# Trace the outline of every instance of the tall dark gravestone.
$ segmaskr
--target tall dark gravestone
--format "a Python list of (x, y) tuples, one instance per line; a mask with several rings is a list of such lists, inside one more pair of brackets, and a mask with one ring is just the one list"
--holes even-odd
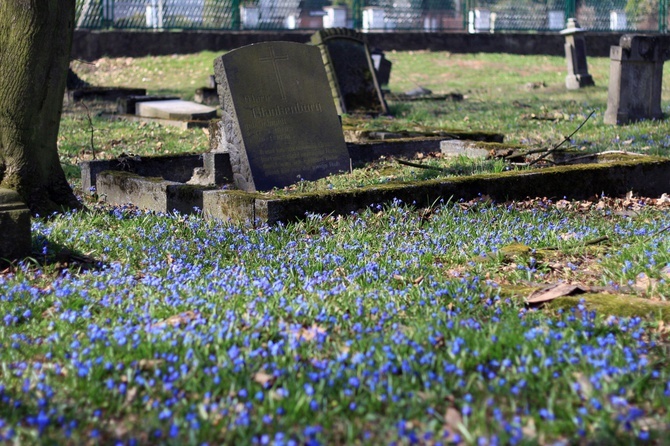
[(321, 50), (323, 59), (338, 113), (343, 114), (388, 114), (388, 108), (386, 104), (376, 75), (374, 66), (364, 34), (345, 28), (332, 28), (318, 31), (312, 35), (311, 42)]
[(619, 46), (611, 46), (610, 51), (610, 71), (607, 109), (604, 118), (605, 124), (619, 125), (646, 119), (660, 119), (663, 115), (661, 107), (663, 64), (667, 56), (668, 46), (668, 40), (658, 36), (653, 36), (629, 34), (621, 36)]
[(248, 192), (269, 190), (275, 187), (285, 187), (302, 179), (314, 180), (349, 168), (349, 157), (341, 127), (328, 85), (328, 81), (319, 49), (308, 45), (286, 42), (265, 42), (236, 49), (216, 59), (214, 65), (219, 97), (223, 112), (220, 128), (220, 138), (229, 152), (234, 182), (238, 188)]

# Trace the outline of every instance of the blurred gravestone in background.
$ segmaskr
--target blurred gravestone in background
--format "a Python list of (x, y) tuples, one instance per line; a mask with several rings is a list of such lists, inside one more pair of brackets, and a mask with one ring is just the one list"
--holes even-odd
[(374, 66), (364, 34), (345, 28), (335, 28), (316, 32), (311, 39), (312, 43), (320, 49), (337, 109), (339, 114), (388, 114), (388, 110), (376, 75)]

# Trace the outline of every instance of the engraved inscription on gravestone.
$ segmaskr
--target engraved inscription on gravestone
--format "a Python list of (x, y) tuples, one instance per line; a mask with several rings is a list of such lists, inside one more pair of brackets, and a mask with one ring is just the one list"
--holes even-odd
[(293, 184), (301, 179), (313, 180), (348, 169), (349, 157), (339, 121), (329, 88), (320, 52), (316, 47), (288, 42), (265, 42), (236, 49), (214, 60), (220, 101), (223, 109), (222, 124), (230, 156), (234, 180), (237, 187), (246, 191), (261, 191)]

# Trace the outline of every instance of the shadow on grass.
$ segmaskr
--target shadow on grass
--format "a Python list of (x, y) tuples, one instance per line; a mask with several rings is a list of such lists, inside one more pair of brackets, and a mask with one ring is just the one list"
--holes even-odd
[(30, 256), (16, 261), (9, 261), (5, 259), (0, 259), (0, 276), (7, 274), (13, 274), (24, 264), (28, 269), (37, 268), (45, 268), (52, 271), (58, 275), (62, 275), (68, 272), (76, 274), (89, 271), (99, 271), (106, 265), (101, 261), (96, 259), (87, 254), (74, 250), (58, 243), (48, 241), (41, 236), (33, 237), (32, 250)]

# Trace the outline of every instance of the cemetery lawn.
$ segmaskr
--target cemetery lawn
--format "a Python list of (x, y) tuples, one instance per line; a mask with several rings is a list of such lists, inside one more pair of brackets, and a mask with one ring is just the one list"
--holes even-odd
[[(440, 202), (425, 210), (400, 202), (372, 207), (344, 217), (309, 215), (302, 222), (255, 229), (193, 216), (153, 214), (128, 207), (105, 207), (89, 201), (89, 210), (33, 221), (33, 258), (0, 271), (0, 439), (23, 444), (667, 444), (670, 400), (670, 198), (623, 197), (596, 197), (588, 201), (536, 199), (513, 203), (492, 203), (484, 195), (477, 200)], [(563, 89), (563, 58), (431, 53), (390, 53), (394, 66), (391, 89), (408, 89), (417, 81), (437, 93), (458, 90), (469, 96), (464, 102), (394, 103), (398, 123), (505, 132), (510, 142), (557, 143), (596, 108), (597, 116), (576, 135), (572, 145), (587, 150), (625, 149), (668, 156), (668, 122), (650, 122), (621, 127), (604, 127), (607, 61), (589, 59), (596, 88), (567, 94)], [(74, 183), (77, 161), (129, 153), (144, 154), (206, 151), (207, 137), (201, 130), (182, 131), (155, 126), (106, 121), (96, 114), (103, 108), (95, 105), (67, 109), (59, 142), (64, 163)], [(197, 86), (212, 69), (200, 61), (215, 58), (213, 54), (122, 60), (126, 66), (169, 73), (179, 67), (193, 71)], [(525, 302), (532, 291), (557, 282), (579, 283), (580, 289), (538, 307)], [(132, 69), (104, 78), (97, 67), (81, 77), (168, 91), (158, 75), (143, 85)], [(193, 88), (187, 76), (175, 76), (169, 92), (184, 95)], [(522, 118), (526, 114), (564, 113), (555, 121)], [(525, 89), (528, 82), (545, 82), (545, 87)]]
[[(464, 101), (388, 101), (394, 118), (371, 119), (357, 125), (360, 130), (412, 131), (449, 130), (504, 133), (506, 143), (526, 145), (529, 149), (552, 148), (585, 121), (591, 112), (596, 112), (564, 147), (583, 152), (623, 151), (662, 156), (670, 156), (670, 123), (666, 121), (647, 121), (620, 127), (605, 125), (602, 121), (606, 108), (609, 62), (608, 58), (589, 58), (589, 70), (597, 86), (568, 92), (564, 85), (566, 69), (564, 57), (493, 54), (454, 54), (443, 52), (414, 51), (386, 53), (393, 66), (389, 88), (392, 93), (401, 93), (422, 86), (437, 94), (459, 93), (464, 95)], [(79, 173), (77, 163), (88, 160), (114, 158), (121, 154), (152, 155), (193, 152), (200, 153), (209, 150), (208, 130), (182, 130), (151, 124), (111, 121), (101, 116), (102, 112), (113, 110), (115, 105), (94, 104), (66, 106), (59, 141), (59, 150), (70, 179), (78, 185)], [(74, 70), (92, 85), (146, 87), (148, 94), (175, 95), (192, 100), (196, 88), (206, 85), (208, 76), (213, 73), (213, 60), (219, 53), (204, 52), (199, 54), (138, 58), (104, 58), (92, 63), (73, 62)], [(370, 180), (336, 181), (335, 186), (356, 187), (384, 181), (369, 174), (360, 175)], [(662, 111), (670, 113), (670, 85), (663, 87)], [(425, 172), (402, 168), (401, 177), (422, 176)], [(670, 78), (670, 67), (666, 67), (666, 78)]]

